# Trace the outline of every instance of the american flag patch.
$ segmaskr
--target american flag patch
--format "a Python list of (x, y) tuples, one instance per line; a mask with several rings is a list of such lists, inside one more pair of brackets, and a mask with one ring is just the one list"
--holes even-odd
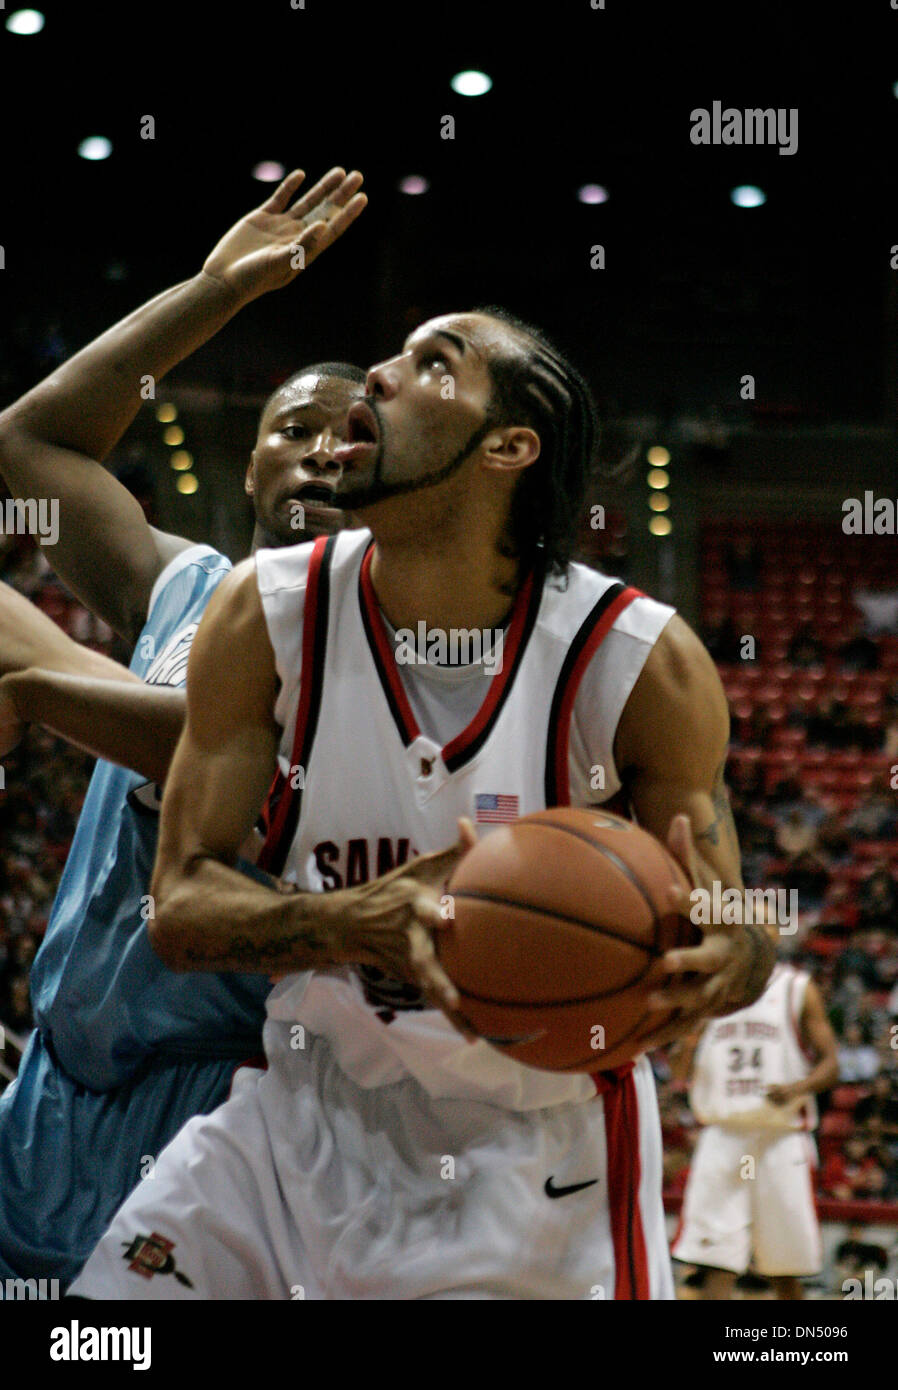
[(487, 793), (475, 795), (475, 822), (480, 823), (510, 822), (518, 818), (519, 812), (519, 797), (515, 795), (508, 795)]

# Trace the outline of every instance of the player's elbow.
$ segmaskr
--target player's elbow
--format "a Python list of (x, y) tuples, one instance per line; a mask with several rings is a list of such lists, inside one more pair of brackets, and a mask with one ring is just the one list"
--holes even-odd
[(150, 899), (152, 910), (147, 923), (149, 941), (155, 953), (166, 967), (174, 971), (184, 972), (191, 968), (192, 923), (195, 917), (198, 885), (190, 874), (170, 870), (155, 875), (152, 881)]
[(0, 469), (14, 465), (17, 460), (34, 456), (35, 440), (25, 427), (18, 407), (14, 404), (0, 412)]

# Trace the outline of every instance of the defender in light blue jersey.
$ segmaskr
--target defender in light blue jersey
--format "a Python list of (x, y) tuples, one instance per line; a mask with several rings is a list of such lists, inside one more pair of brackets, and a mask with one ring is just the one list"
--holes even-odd
[[(0, 1097), (0, 1277), (58, 1278), (63, 1286), (71, 1282), (125, 1197), (152, 1169), (154, 1159), (187, 1119), (222, 1102), (237, 1064), (261, 1052), (261, 1029), (270, 981), (262, 974), (179, 975), (165, 967), (148, 944), (149, 884), (156, 851), (160, 787), (144, 774), (101, 760), (96, 765), (41, 949), (31, 970), (34, 1030), (15, 1080)], [(339, 474), (332, 453), (345, 434), (346, 411), (363, 392), (364, 373), (348, 364), (326, 363), (301, 370), (273, 394), (264, 408), (246, 483), (257, 513), (253, 547), (297, 543), (339, 528), (340, 512), (330, 504)], [(159, 557), (142, 628), (119, 620), (118, 629), (137, 639), (130, 668), (140, 685), (95, 680), (96, 715), (90, 748), (122, 758), (122, 706), (113, 703), (125, 699), (143, 764), (154, 767), (152, 693), (162, 687), (184, 688), (191, 642), (209, 598), (232, 566), (225, 555), (146, 528)], [(56, 659), (56, 669), (9, 676), (0, 681), (0, 699), (14, 699), (17, 690), (58, 696), (79, 666), (63, 669)], [(102, 477), (95, 504), (107, 513), (107, 531), (118, 534), (125, 522), (111, 514), (129, 506), (123, 487), (94, 462)], [(71, 553), (66, 578), (107, 621), (117, 613), (80, 579), (77, 553)], [(21, 442), (5, 437), (0, 419), (0, 459), (7, 474)], [(157, 762), (164, 769), (173, 749), (171, 730), (154, 726), (165, 747)], [(67, 707), (61, 704), (51, 725), (64, 733)], [(51, 449), (31, 439), (32, 459)], [(238, 863), (247, 874), (266, 878), (246, 860)], [(18, 714), (26, 722), (30, 711), (22, 697)], [(68, 640), (55, 633), (53, 648)], [(0, 668), (11, 663), (0, 649)]]

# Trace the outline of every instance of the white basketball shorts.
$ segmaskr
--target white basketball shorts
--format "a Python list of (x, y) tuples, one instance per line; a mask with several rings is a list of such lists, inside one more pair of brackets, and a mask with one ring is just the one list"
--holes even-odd
[(237, 1073), (231, 1098), (210, 1115), (192, 1119), (159, 1157), (154, 1170), (125, 1202), (70, 1291), (96, 1299), (377, 1299), (478, 1298), (522, 1299), (673, 1298), (673, 1286), (661, 1199), (661, 1144), (654, 1081), (646, 1058), (613, 1096), (522, 1113), (471, 1100), (433, 1099), (415, 1079), (363, 1089), (339, 1068), (325, 1040), (307, 1035), (304, 1051), (290, 1052), (290, 1024), (268, 1021), (265, 1032), (269, 1070), (246, 1068)]
[(697, 1143), (686, 1188), (680, 1227), (672, 1244), (672, 1254), (677, 1260), (742, 1273), (750, 1266), (764, 1276), (812, 1275), (822, 1268), (822, 1249), (813, 1191), (813, 1174), (817, 1154), (811, 1136), (804, 1131), (733, 1130), (711, 1125), (703, 1130)]

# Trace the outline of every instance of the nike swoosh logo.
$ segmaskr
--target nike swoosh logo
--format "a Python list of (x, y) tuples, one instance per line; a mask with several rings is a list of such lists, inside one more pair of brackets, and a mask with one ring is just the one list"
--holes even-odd
[(551, 1176), (546, 1181), (544, 1188), (546, 1195), (550, 1198), (558, 1198), (575, 1193), (590, 1187), (598, 1183), (599, 1179), (594, 1179), (570, 1185), (560, 1187), (555, 1185)]

